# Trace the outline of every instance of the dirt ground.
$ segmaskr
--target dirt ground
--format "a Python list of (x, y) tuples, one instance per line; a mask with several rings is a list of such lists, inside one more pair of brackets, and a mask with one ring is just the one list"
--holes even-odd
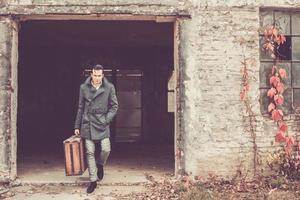
[(43, 185), (29, 185), (19, 186), (11, 188), (8, 192), (2, 194), (0, 198), (2, 199), (19, 200), (51, 200), (55, 199), (60, 200), (66, 200), (70, 199), (75, 200), (109, 200), (124, 199), (121, 197), (131, 194), (138, 193), (142, 193), (146, 190), (145, 186), (141, 185), (132, 185), (128, 186), (124, 185), (114, 185), (106, 186), (98, 185), (98, 186), (94, 193), (90, 194), (86, 194), (86, 185), (49, 185), (45, 184)]
[(243, 181), (235, 182), (220, 180), (217, 181), (211, 180), (207, 182), (196, 181), (191, 181), (186, 178), (176, 180), (171, 178), (167, 178), (163, 180), (156, 180), (150, 175), (146, 177), (149, 182), (134, 184), (103, 184), (99, 183), (94, 193), (90, 194), (86, 194), (86, 184), (32, 184), (4, 186), (0, 190), (0, 199), (19, 200), (66, 200), (70, 199), (75, 200), (228, 200), (300, 200), (300, 182), (294, 182), (287, 185), (285, 184), (278, 185), (274, 187), (261, 180), (248, 182)]

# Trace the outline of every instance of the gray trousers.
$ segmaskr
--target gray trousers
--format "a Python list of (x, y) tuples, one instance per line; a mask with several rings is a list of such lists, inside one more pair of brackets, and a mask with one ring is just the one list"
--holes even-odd
[(86, 149), (87, 161), (89, 173), (90, 181), (97, 181), (97, 168), (96, 164), (100, 164), (104, 166), (105, 165), (111, 150), (110, 138), (105, 138), (101, 140), (93, 140), (85, 139), (85, 145)]

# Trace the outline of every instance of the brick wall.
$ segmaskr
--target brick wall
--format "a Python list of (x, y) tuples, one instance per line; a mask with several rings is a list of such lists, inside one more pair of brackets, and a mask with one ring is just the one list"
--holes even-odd
[[(244, 174), (253, 172), (253, 145), (249, 130), (249, 125), (244, 106), (239, 99), (241, 79), (240, 68), (243, 57), (250, 58), (254, 60), (250, 70), (251, 81), (249, 94), (250, 94), (252, 108), (256, 116), (255, 130), (257, 135), (257, 142), (259, 154), (265, 167), (265, 157), (269, 152), (274, 150), (273, 137), (275, 129), (274, 123), (266, 117), (262, 116), (260, 112), (259, 95), (259, 40), (257, 31), (259, 27), (259, 7), (270, 7), (299, 8), (300, 3), (291, 0), (281, 1), (246, 1), (231, 0), (227, 1), (195, 0), (178, 0), (152, 1), (151, 4), (145, 1), (110, 1), (109, 5), (106, 1), (85, 1), (83, 6), (80, 0), (66, 1), (51, 0), (46, 2), (39, 0), (7, 0), (6, 4), (2, 3), (0, 9), (0, 14), (22, 14), (67, 13), (71, 14), (78, 13), (84, 14), (93, 13), (126, 13), (154, 15), (191, 15), (190, 19), (180, 20), (180, 40), (181, 66), (183, 70), (182, 82), (183, 88), (182, 100), (184, 105), (183, 109), (184, 149), (184, 166), (187, 173), (193, 175), (206, 176), (210, 173), (222, 176), (234, 176), (239, 170)], [(5, 111), (7, 90), (1, 88), (0, 110), (1, 124), (2, 128), (0, 150), (2, 163), (8, 163), (9, 159), (3, 156), (7, 150), (4, 144), (7, 140), (5, 130), (7, 125)], [(289, 133), (296, 134), (299, 130), (299, 117), (291, 115), (285, 117), (290, 126)], [(6, 34), (7, 25), (0, 24), (0, 42), (7, 44), (12, 34)], [(4, 74), (11, 64), (2, 63), (5, 70), (1, 70), (0, 83), (8, 77)], [(0, 165), (0, 170), (6, 170), (6, 165)], [(241, 40), (247, 41), (244, 45), (240, 45)], [(6, 62), (2, 56), (0, 62)]]
[[(249, 96), (250, 94), (252, 109), (256, 115), (255, 132), (257, 136), (256, 141), (258, 148), (259, 160), (263, 162), (258, 168), (268, 171), (266, 164), (266, 156), (278, 147), (274, 142), (274, 133), (277, 127), (268, 117), (262, 116), (260, 111), (259, 76), (259, 39), (258, 35), (259, 23), (259, 8), (264, 5), (258, 1), (228, 1), (224, 2), (212, 1), (193, 1), (192, 20), (186, 20), (183, 24), (182, 29), (184, 60), (184, 91), (185, 105), (184, 111), (185, 139), (185, 167), (188, 174), (204, 176), (205, 177), (209, 174), (232, 177), (239, 172), (250, 177), (253, 172), (253, 140), (250, 136), (248, 120), (244, 105), (240, 102), (239, 97), (241, 78), (240, 69), (243, 56), (253, 59), (253, 64), (250, 68), (250, 74), (251, 78)], [(284, 118), (289, 123), (289, 134), (294, 135), (299, 131), (299, 120), (297, 116), (291, 115)], [(276, 3), (269, 1), (263, 6), (288, 5), (292, 7), (296, 5), (290, 1)], [(241, 40), (247, 41), (244, 45), (240, 45)]]

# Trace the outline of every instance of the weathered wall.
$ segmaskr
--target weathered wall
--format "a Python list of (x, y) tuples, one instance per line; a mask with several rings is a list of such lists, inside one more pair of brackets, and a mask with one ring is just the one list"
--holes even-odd
[[(252, 109), (256, 115), (255, 132), (257, 136), (256, 141), (258, 148), (258, 158), (262, 165), (257, 165), (259, 173), (261, 168), (267, 170), (265, 157), (268, 153), (274, 151), (276, 144), (274, 144), (274, 134), (276, 125), (267, 117), (262, 116), (260, 111), (259, 74), (259, 39), (258, 35), (259, 23), (259, 7), (265, 7), (299, 7), (299, 2), (290, 1), (278, 2), (267, 1), (263, 3), (259, 1), (193, 1), (192, 16), (190, 20), (185, 20), (182, 27), (184, 69), (184, 95), (185, 155), (185, 169), (188, 174), (204, 176), (211, 174), (231, 177), (240, 173), (244, 176), (248, 172), (248, 177), (252, 177), (254, 168), (253, 139), (250, 135), (248, 120), (244, 105), (239, 101), (239, 96), (241, 81), (241, 62), (244, 56), (253, 59), (253, 65), (249, 66), (251, 79), (249, 93), (251, 100)], [(299, 131), (297, 116), (291, 115), (284, 118), (289, 124), (289, 134), (294, 135)], [(241, 45), (239, 41), (246, 42)]]
[[(256, 116), (255, 130), (257, 135), (256, 141), (258, 146), (259, 154), (263, 160), (268, 151), (272, 151), (274, 146), (272, 144), (275, 127), (272, 121), (260, 114), (259, 93), (259, 40), (257, 31), (259, 27), (259, 7), (300, 8), (300, 2), (291, 0), (279, 1), (230, 0), (226, 1), (210, 0), (168, 0), (162, 1), (156, 0), (151, 3), (136, 0), (118, 1), (89, 1), (69, 0), (62, 1), (54, 0), (50, 1), (32, 0), (8, 0), (0, 6), (0, 14), (53, 14), (57, 13), (70, 14), (110, 13), (123, 14), (164, 15), (191, 15), (190, 19), (180, 20), (180, 46), (182, 77), (183, 127), (184, 135), (183, 139), (184, 145), (184, 168), (188, 174), (193, 175), (207, 176), (209, 173), (224, 176), (233, 176), (240, 171), (244, 174), (253, 171), (253, 145), (249, 130), (245, 109), (239, 98), (241, 79), (240, 68), (243, 57), (250, 58), (254, 60), (250, 73), (251, 78), (250, 93), (252, 108)], [(7, 107), (11, 92), (3, 87), (7, 82), (10, 76), (8, 72), (10, 64), (7, 58), (2, 56), (0, 60), (2, 64), (1, 77), (1, 92), (2, 97), (0, 101), (1, 115), (1, 153), (0, 157), (5, 164), (0, 166), (2, 171), (8, 170), (9, 160), (6, 153), (10, 149), (3, 144), (9, 135), (5, 130), (9, 130), (9, 118)], [(12, 37), (7, 24), (2, 23), (0, 27), (1, 48), (12, 46), (9, 42)], [(299, 131), (297, 124), (296, 116), (288, 116), (284, 118), (290, 122), (290, 134), (294, 134)], [(241, 40), (245, 41), (244, 45), (239, 44)]]
[(15, 177), (16, 171), (15, 155), (16, 149), (15, 150), (16, 134), (16, 99), (17, 101), (16, 93), (17, 88), (16, 79), (17, 81), (16, 66), (17, 53), (16, 44), (17, 40), (14, 39), (17, 37), (15, 29), (17, 28), (14, 23), (8, 18), (1, 18), (0, 21), (0, 88), (0, 153), (0, 179), (6, 181)]
[[(186, 103), (184, 111), (185, 129), (186, 138), (185, 142), (186, 168), (186, 172), (198, 175), (206, 175), (209, 173), (219, 175), (234, 175), (239, 167), (243, 171), (252, 169), (252, 145), (250, 141), (249, 133), (245, 132), (245, 124), (242, 117), (245, 113), (239, 99), (239, 95), (241, 80), (240, 67), (243, 56), (254, 58), (257, 62), (259, 58), (258, 36), (257, 32), (258, 24), (258, 9), (254, 8), (217, 8), (213, 7), (207, 8), (198, 7), (193, 12), (192, 20), (185, 22), (182, 28), (185, 41), (189, 41), (184, 45), (186, 64), (184, 82)], [(258, 97), (259, 93), (258, 88), (258, 79), (251, 84), (254, 104), (254, 111), (259, 111)], [(244, 48), (239, 44), (242, 38), (250, 42)], [(254, 72), (252, 75), (258, 78), (258, 62), (253, 68)]]
[(162, 1), (158, 0), (152, 0), (151, 2), (143, 0), (128, 0), (124, 1), (120, 0), (114, 0), (110, 1), (102, 0), (89, 0), (85, 1), (77, 0), (65, 0), (61, 1), (57, 0), (51, 0), (47, 1), (43, 0), (7, 0), (0, 4), (0, 13), (19, 14), (45, 14), (58, 13), (69, 14), (73, 13), (92, 14), (107, 13), (124, 14), (159, 15), (174, 14), (172, 15), (181, 14), (186, 14), (187, 0), (166, 0)]

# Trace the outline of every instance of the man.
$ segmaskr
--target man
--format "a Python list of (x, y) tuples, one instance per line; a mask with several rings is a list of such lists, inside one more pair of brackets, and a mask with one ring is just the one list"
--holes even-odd
[[(109, 125), (116, 114), (118, 107), (118, 103), (114, 87), (104, 76), (103, 66), (99, 65), (95, 65), (92, 70), (91, 76), (87, 78), (85, 82), (80, 87), (78, 110), (75, 122), (75, 129), (74, 131), (75, 135), (79, 135), (86, 140), (85, 141), (87, 159), (90, 181), (89, 185), (87, 189), (87, 193), (92, 193), (95, 189), (97, 185), (97, 178), (102, 181), (104, 173), (103, 168), (107, 160), (111, 150), (110, 139), (110, 130)], [(95, 150), (97, 145), (101, 145), (100, 157), (97, 153), (95, 157)]]

